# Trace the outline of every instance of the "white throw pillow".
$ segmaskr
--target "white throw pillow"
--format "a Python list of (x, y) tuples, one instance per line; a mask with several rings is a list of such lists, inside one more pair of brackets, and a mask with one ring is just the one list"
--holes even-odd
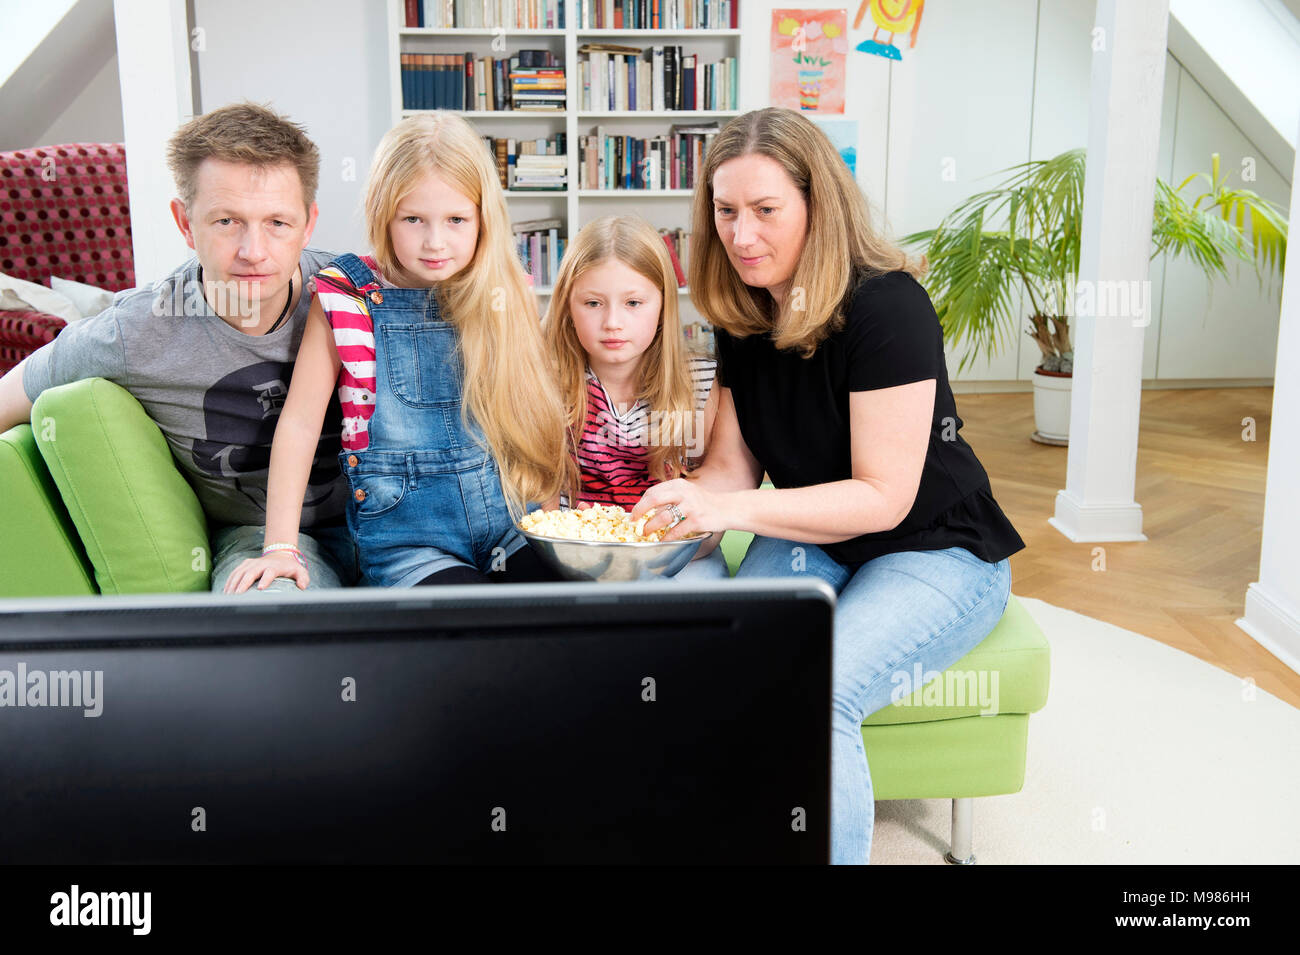
[(97, 315), (109, 307), (112, 303), (115, 293), (83, 283), (51, 276), (50, 283), (53, 290), (69, 299), (77, 309), (83, 318)]
[(67, 322), (72, 322), (81, 318), (82, 314), (67, 296), (37, 283), (29, 282), (0, 273), (0, 310), (33, 310), (52, 314), (63, 319)]

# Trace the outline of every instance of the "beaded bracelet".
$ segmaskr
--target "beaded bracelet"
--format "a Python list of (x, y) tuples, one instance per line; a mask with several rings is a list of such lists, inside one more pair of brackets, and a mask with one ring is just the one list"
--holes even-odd
[(293, 555), (295, 559), (302, 567), (306, 568), (307, 564), (304, 555), (295, 545), (286, 543), (274, 543), (276, 544), (265, 545), (262, 552), (263, 557), (275, 552), (280, 551), (288, 552)]

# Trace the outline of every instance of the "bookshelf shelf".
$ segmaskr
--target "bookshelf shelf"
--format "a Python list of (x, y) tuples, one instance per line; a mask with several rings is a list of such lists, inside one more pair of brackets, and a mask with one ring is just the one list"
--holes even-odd
[(578, 191), (579, 198), (602, 198), (625, 199), (631, 197), (638, 199), (667, 198), (688, 198), (693, 194), (693, 190), (685, 189), (582, 189)]
[(398, 32), (404, 36), (494, 36), (501, 32), (507, 36), (567, 36), (567, 30), (516, 30), (513, 26), (493, 27), (459, 26), (404, 26)]
[[(589, 221), (608, 214), (640, 214), (664, 234), (677, 232), (679, 244), (690, 227), (690, 188), (629, 189), (578, 188), (598, 165), (594, 158), (584, 169), (583, 142), (592, 150), (599, 134), (609, 146), (608, 161), (626, 161), (615, 147), (632, 150), (636, 161), (667, 139), (675, 152), (646, 157), (661, 184), (686, 181), (663, 175), (664, 170), (676, 176), (680, 167), (667, 165), (670, 159), (697, 156), (702, 134), (673, 134), (671, 127), (723, 125), (744, 110), (579, 110), (585, 101), (581, 63), (597, 55), (578, 52), (582, 46), (613, 45), (640, 48), (657, 72), (661, 67), (649, 51), (660, 46), (681, 56), (675, 63), (680, 82), (696, 70), (695, 100), (687, 89), (678, 88), (679, 103), (735, 103), (738, 99), (710, 99), (706, 90), (704, 68), (723, 61), (740, 60), (742, 29), (633, 29), (579, 25), (584, 4), (592, 0), (562, 0), (564, 29), (516, 29), (512, 27), (406, 27), (407, 0), (387, 0), (390, 99), (392, 121), (436, 111), (404, 108), (401, 54), (456, 54), (469, 58), (509, 58), (524, 50), (546, 50), (565, 66), (565, 110), (452, 110), (493, 138), (552, 139), (562, 132), (567, 148), (566, 189), (559, 191), (506, 190), (515, 221), (546, 217), (562, 223), (557, 235), (567, 240)], [(684, 324), (697, 323), (686, 288), (680, 288)], [(611, 22), (616, 4), (625, 6), (631, 0), (606, 0), (605, 22)], [(534, 292), (543, 301), (553, 293), (540, 277)], [(736, 62), (732, 82), (737, 85), (740, 71)], [(650, 85), (642, 86), (637, 82), (643, 96), (649, 96)], [(611, 67), (610, 78), (626, 83)], [(482, 22), (492, 22), (489, 4)], [(516, 8), (502, 4), (496, 15)], [(743, 18), (740, 0), (732, 0)], [(462, 3), (480, 0), (457, 0), (457, 14)], [(733, 88), (740, 103), (747, 99)], [(512, 0), (516, 6), (530, 0)]]
[[(497, 118), (504, 119), (563, 119), (566, 115), (565, 111), (540, 110), (446, 110), (469, 119)], [(439, 111), (430, 109), (402, 109), (400, 118), (425, 113), (433, 113)]]
[[(553, 294), (554, 290), (553, 286), (536, 287), (532, 290), (538, 295), (544, 297), (549, 297)], [(681, 286), (676, 289), (679, 295), (689, 296), (689, 286)]]
[(619, 37), (632, 38), (679, 39), (683, 38), (692, 39), (707, 37), (740, 37), (740, 29), (703, 29), (681, 30), (627, 29), (580, 29), (575, 31), (578, 38)]
[(578, 119), (601, 118), (634, 119), (649, 118), (647, 119), (677, 119), (681, 120), (730, 118), (742, 114), (739, 110), (723, 111), (679, 110), (629, 110), (627, 111), (577, 111)]
[(404, 36), (425, 36), (442, 38), (451, 36), (468, 37), (492, 37), (502, 32), (507, 38), (524, 37), (565, 37), (568, 31), (561, 29), (518, 29), (510, 27), (492, 28), (418, 28), (402, 27), (397, 31)]

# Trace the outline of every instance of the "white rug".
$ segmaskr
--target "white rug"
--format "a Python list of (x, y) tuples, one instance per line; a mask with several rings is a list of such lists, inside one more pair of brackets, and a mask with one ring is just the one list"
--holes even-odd
[[(1035, 599), (1019, 598), (1047, 635), (1052, 651), (1050, 690), (1045, 708), (1030, 718), (1025, 786), (1020, 793), (974, 801), (974, 851), (979, 864), (1072, 863), (1255, 864), (1300, 863), (1300, 710), (1199, 659), (1132, 632)], [(950, 839), (951, 802), (946, 800), (877, 802), (872, 864), (941, 864)]]

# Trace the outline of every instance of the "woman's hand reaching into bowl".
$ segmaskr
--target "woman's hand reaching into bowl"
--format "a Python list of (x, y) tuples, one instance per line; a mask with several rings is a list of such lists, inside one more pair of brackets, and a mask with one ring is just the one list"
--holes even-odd
[(650, 533), (666, 527), (663, 541), (680, 540), (693, 534), (716, 531), (720, 533), (728, 528), (728, 519), (725, 513), (721, 494), (703, 489), (695, 482), (679, 478), (655, 485), (648, 489), (632, 512), (632, 520), (638, 520), (652, 509), (656, 511), (644, 524), (644, 533)]

